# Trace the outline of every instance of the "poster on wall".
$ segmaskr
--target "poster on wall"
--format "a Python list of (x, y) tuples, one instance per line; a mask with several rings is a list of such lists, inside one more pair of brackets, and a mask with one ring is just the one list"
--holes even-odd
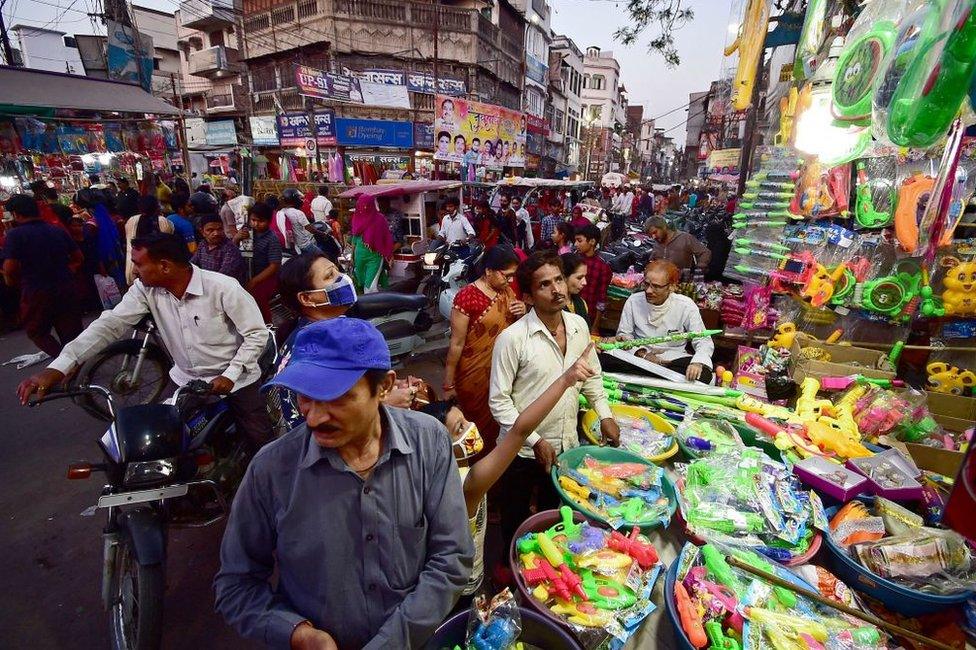
[[(308, 115), (302, 112), (291, 112), (276, 115), (277, 129), (281, 147), (305, 147), (312, 152), (315, 148), (315, 143), (311, 129), (309, 128)], [(336, 143), (334, 123), (334, 112), (330, 109), (321, 109), (314, 112), (315, 127), (319, 146), (334, 146)]]
[(718, 149), (711, 151), (707, 159), (706, 167), (708, 175), (731, 176), (737, 176), (739, 171), (740, 153), (740, 148), (732, 148), (730, 149)]
[(295, 68), (296, 83), (300, 94), (315, 98), (332, 101), (363, 104), (364, 101), (359, 79), (348, 75), (343, 75), (326, 72), (318, 69), (300, 65)]
[(437, 94), (435, 102), (435, 159), (471, 165), (525, 167), (526, 120), (524, 113), (494, 105)]
[(252, 143), (256, 146), (277, 146), (279, 143), (276, 118), (275, 116), (265, 115), (267, 116), (251, 116), (249, 120), (252, 137)]

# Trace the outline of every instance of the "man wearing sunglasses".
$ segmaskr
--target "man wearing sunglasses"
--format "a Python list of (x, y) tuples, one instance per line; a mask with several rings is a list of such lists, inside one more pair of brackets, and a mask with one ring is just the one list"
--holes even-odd
[[(694, 301), (686, 296), (675, 293), (680, 271), (672, 262), (665, 260), (656, 260), (649, 263), (645, 270), (645, 292), (632, 294), (624, 305), (617, 333), (618, 338), (625, 340), (663, 336), (688, 332), (698, 332), (706, 329), (697, 306)], [(649, 348), (639, 348), (634, 352), (640, 357), (682, 373), (691, 381), (711, 382), (712, 374), (712, 355), (715, 347), (709, 336), (690, 340), (694, 355), (687, 354), (688, 341), (682, 340), (661, 343)]]

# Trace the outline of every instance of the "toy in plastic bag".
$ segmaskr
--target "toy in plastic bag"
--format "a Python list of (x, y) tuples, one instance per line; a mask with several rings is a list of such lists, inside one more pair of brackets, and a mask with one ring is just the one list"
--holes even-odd
[(506, 650), (514, 647), (521, 631), (521, 618), (518, 606), (511, 593), (507, 587), (489, 601), (485, 595), (476, 596), (469, 615), (467, 627), (466, 643), (468, 650)]
[(640, 463), (612, 463), (598, 460), (587, 455), (577, 467), (571, 467), (563, 460), (557, 470), (559, 486), (585, 513), (598, 516), (615, 528), (634, 525), (644, 527), (667, 524), (670, 518), (670, 503), (663, 490), (663, 469), (657, 466)]
[(684, 421), (677, 427), (677, 436), (682, 447), (689, 456), (697, 458), (714, 453), (723, 453), (735, 448), (741, 448), (745, 446), (736, 430), (728, 422), (717, 419), (711, 419), (704, 416), (704, 411), (696, 410), (691, 412), (687, 412)]

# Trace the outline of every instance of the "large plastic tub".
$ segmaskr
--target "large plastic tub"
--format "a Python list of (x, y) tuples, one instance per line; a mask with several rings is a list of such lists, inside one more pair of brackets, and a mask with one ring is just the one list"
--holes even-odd
[[(557, 458), (560, 463), (564, 462), (575, 468), (581, 464), (585, 456), (590, 456), (600, 461), (626, 463), (638, 463), (650, 466), (655, 465), (651, 461), (627, 451), (612, 447), (582, 446), (564, 452)], [(554, 466), (551, 472), (551, 478), (563, 502), (593, 521), (609, 526), (608, 521), (591, 509), (579, 504), (564, 491), (559, 483), (557, 468)], [(677, 507), (677, 499), (674, 487), (665, 474), (662, 478), (662, 492), (668, 500), (668, 516), (669, 520), (674, 514)], [(640, 527), (645, 533), (661, 526), (660, 522), (656, 521)], [(627, 528), (632, 526), (628, 521)]]
[[(568, 631), (537, 613), (524, 607), (519, 607), (522, 629), (519, 640), (525, 643), (548, 650), (582, 650), (580, 646)], [(469, 611), (463, 611), (456, 614), (441, 624), (425, 646), (425, 650), (452, 650), (456, 646), (464, 647)]]
[(973, 596), (972, 590), (950, 595), (930, 594), (906, 587), (890, 580), (878, 576), (852, 558), (831, 539), (830, 535), (824, 535), (824, 545), (828, 551), (829, 562), (834, 573), (850, 587), (867, 594), (882, 602), (889, 609), (911, 617), (934, 612), (949, 607), (961, 604)]
[[(566, 624), (559, 616), (551, 612), (545, 605), (534, 598), (531, 593), (532, 589), (526, 583), (521, 573), (518, 553), (516, 544), (518, 539), (529, 533), (543, 532), (562, 521), (561, 513), (557, 510), (546, 510), (535, 514), (525, 520), (517, 530), (511, 541), (509, 551), (509, 565), (514, 577), (517, 589), (523, 600), (546, 619), (566, 630)], [(573, 511), (573, 520), (577, 523), (582, 523), (588, 520), (580, 512)]]
[[(610, 404), (612, 414), (633, 418), (643, 418), (649, 421), (656, 431), (673, 436), (676, 430), (673, 424), (660, 415), (646, 408), (625, 404)], [(591, 409), (585, 413), (582, 419), (582, 429), (585, 437), (592, 445), (599, 445), (601, 441), (595, 437), (591, 430), (595, 424), (598, 418), (596, 411)], [(657, 455), (645, 457), (645, 459), (655, 463), (661, 463), (675, 455), (679, 449), (677, 440), (673, 439), (671, 446), (665, 451)]]

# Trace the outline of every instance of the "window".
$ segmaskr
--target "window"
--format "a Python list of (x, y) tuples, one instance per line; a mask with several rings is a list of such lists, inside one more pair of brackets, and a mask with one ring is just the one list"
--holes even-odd
[(588, 88), (590, 83), (590, 75), (588, 74), (584, 74), (583, 79), (583, 83), (582, 87), (584, 88)]
[(544, 121), (548, 124), (550, 129), (553, 129), (554, 125), (554, 108), (552, 104), (548, 104), (545, 106), (544, 117)]
[(592, 75), (590, 82), (590, 87), (595, 90), (602, 90), (606, 88), (606, 83), (604, 75)]
[(77, 48), (77, 43), (75, 37), (65, 35), (63, 38), (63, 43), (65, 47), (70, 48)]
[(161, 58), (154, 57), (153, 60), (153, 70), (156, 71), (160, 70)]
[(562, 134), (564, 129), (563, 129), (565, 118), (565, 112), (557, 109), (554, 113), (554, 117), (552, 123), (552, 127), (554, 131), (558, 134)]
[(224, 34), (222, 30), (214, 30), (216, 31), (209, 32), (208, 35), (209, 42), (211, 47), (224, 45)]

